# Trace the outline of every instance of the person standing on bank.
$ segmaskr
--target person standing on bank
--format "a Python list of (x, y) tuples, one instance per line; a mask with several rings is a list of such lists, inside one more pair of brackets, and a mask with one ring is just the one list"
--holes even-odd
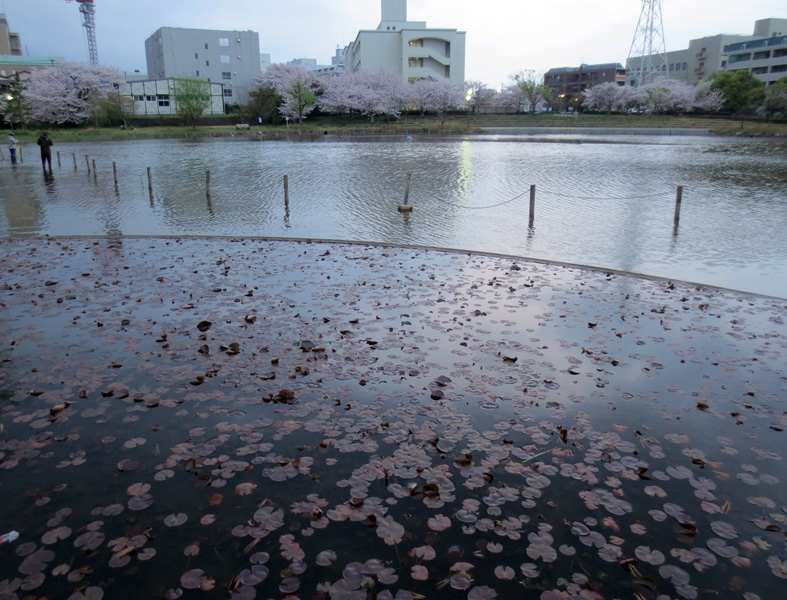
[(11, 164), (16, 164), (16, 145), (18, 141), (15, 137), (12, 132), (8, 132), (8, 139), (9, 151), (11, 159)]
[(38, 139), (36, 143), (40, 146), (42, 165), (45, 176), (47, 173), (47, 163), (49, 168), (49, 174), (52, 175), (52, 168), (51, 164), (52, 160), (51, 153), (51, 148), (53, 145), (53, 141), (49, 137), (48, 132), (44, 131)]

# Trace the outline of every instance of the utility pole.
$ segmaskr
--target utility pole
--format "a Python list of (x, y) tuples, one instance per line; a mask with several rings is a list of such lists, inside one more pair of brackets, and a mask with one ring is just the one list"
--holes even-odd
[(662, 0), (641, 0), (642, 8), (631, 46), (627, 62), (628, 74), (628, 83), (638, 87), (651, 82), (662, 73), (664, 77), (669, 77), (666, 68), (667, 62), (663, 22), (662, 17)]

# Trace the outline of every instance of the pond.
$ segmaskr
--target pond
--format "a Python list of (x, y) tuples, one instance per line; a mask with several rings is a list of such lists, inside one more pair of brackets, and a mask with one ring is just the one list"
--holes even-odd
[(784, 443), (787, 334), (784, 300), (503, 257), (366, 245), (230, 239), (35, 239), (0, 240), (2, 279), (0, 367), (0, 533), (19, 532), (0, 545), (0, 599), (128, 600), (142, 598), (385, 600), (531, 598), (542, 600), (669, 600), (711, 597), (751, 600), (781, 598), (787, 573)]
[[(42, 179), (34, 146), (26, 148), (26, 163), (12, 170), (6, 161), (0, 170), (0, 236), (168, 235), (257, 236), (364, 241), (432, 246), (507, 254), (659, 276), (782, 297), (787, 296), (787, 143), (782, 139), (646, 136), (596, 136), (568, 134), (539, 136), (485, 135), (446, 139), (424, 136), (354, 140), (326, 136), (316, 141), (263, 141), (250, 136), (201, 140), (157, 140), (94, 144), (55, 144), (62, 155), (51, 180)], [(403, 202), (408, 173), (412, 173), (409, 198), (413, 213), (398, 213), (397, 206)], [(684, 186), (679, 227), (674, 227), (676, 190)], [(536, 185), (535, 219), (529, 223), (530, 185)], [(147, 167), (151, 167), (153, 195), (148, 192)], [(206, 194), (206, 170), (211, 173), (210, 200)], [(285, 205), (283, 179), (288, 177), (288, 201)], [(114, 185), (112, 162), (117, 164), (118, 186)], [(87, 173), (95, 160), (96, 172)]]

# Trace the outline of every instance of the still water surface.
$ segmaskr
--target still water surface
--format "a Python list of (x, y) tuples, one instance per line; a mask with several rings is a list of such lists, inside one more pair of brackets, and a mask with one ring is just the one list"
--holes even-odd
[[(27, 162), (12, 169), (6, 160), (0, 172), (0, 235), (8, 237), (38, 236), (133, 235), (281, 236), (425, 245), (510, 254), (622, 270), (787, 297), (787, 187), (787, 142), (779, 140), (691, 137), (552, 135), (534, 136), (482, 136), (449, 139), (419, 138), (407, 143), (401, 137), (371, 140), (265, 141), (247, 139), (150, 140), (122, 143), (58, 144), (62, 163), (49, 183), (42, 179), (34, 147), (27, 147)], [(412, 214), (400, 214), (396, 208), (403, 200), (407, 173), (412, 173), (409, 201), (416, 208)], [(684, 186), (680, 228), (672, 228), (677, 185)], [(529, 227), (529, 185), (537, 186), (535, 222)], [(211, 202), (205, 196), (205, 172), (211, 170)], [(97, 177), (87, 173), (86, 156), (96, 161)], [(154, 199), (149, 198), (146, 167), (151, 167)], [(284, 204), (283, 175), (289, 178), (289, 204)], [(119, 187), (113, 185), (112, 162), (117, 162)]]

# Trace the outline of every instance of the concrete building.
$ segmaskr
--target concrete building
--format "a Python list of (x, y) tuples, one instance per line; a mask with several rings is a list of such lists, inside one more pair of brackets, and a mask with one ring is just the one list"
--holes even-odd
[(626, 70), (619, 62), (593, 65), (582, 64), (578, 67), (552, 68), (544, 74), (544, 84), (554, 89), (552, 105), (557, 109), (562, 110), (574, 108), (577, 103), (573, 101), (588, 88), (601, 83), (612, 82), (622, 86), (626, 83)]
[(0, 13), (0, 55), (20, 56), (22, 55), (21, 46), (21, 39), (19, 34), (10, 31), (5, 13)]
[(22, 56), (21, 35), (10, 31), (5, 13), (0, 13), (0, 91), (5, 91), (18, 73), (21, 80), (27, 79), (33, 71), (42, 68), (49, 67), (64, 61), (64, 57), (42, 56)]
[(261, 73), (261, 57), (259, 49), (259, 34), (252, 31), (208, 30), (162, 27), (146, 40), (145, 44), (148, 76), (152, 79), (187, 77), (203, 79), (209, 82), (223, 84), (225, 103), (247, 103), (249, 90), (253, 85), (255, 77)]
[[(690, 40), (688, 49), (667, 52), (667, 64), (662, 67), (664, 78), (676, 79), (691, 85), (706, 81), (721, 71), (727, 68), (728, 56), (725, 52), (725, 48), (734, 44), (744, 43), (760, 38), (766, 38), (787, 33), (787, 19), (776, 19), (770, 18), (756, 21), (753, 35), (737, 34), (721, 34)], [(631, 58), (626, 62), (626, 67), (629, 72), (637, 70), (641, 58)]]
[(345, 54), (347, 72), (352, 72), (360, 70), (376, 71), (382, 68), (401, 74), (405, 82), (429, 77), (441, 81), (450, 81), (463, 84), (465, 75), (465, 33), (455, 29), (427, 28), (426, 22), (407, 21), (407, 0), (381, 0), (382, 19), (376, 30), (360, 30), (354, 42), (347, 46)]
[(271, 55), (263, 53), (264, 54), (260, 54), (260, 65), (261, 73), (265, 73), (271, 65)]
[(297, 58), (299, 59), (294, 59), (288, 62), (287, 65), (299, 66), (303, 68), (307, 71), (313, 71), (318, 68), (317, 59), (311, 58)]
[[(772, 31), (770, 36), (757, 39), (747, 42), (741, 42), (724, 46), (724, 55), (726, 59), (726, 70), (731, 71), (746, 70), (756, 77), (763, 80), (767, 84), (771, 84), (783, 77), (787, 77), (787, 27), (782, 31)], [(783, 20), (786, 26), (787, 20)]]
[[(133, 102), (133, 111), (135, 115), (146, 116), (173, 115), (177, 114), (177, 105), (174, 95), (174, 88), (175, 82), (171, 79), (132, 81), (120, 84), (119, 91), (120, 95), (131, 98)], [(224, 86), (219, 83), (209, 83), (211, 96), (211, 107), (203, 114), (208, 115), (224, 115)]]
[(332, 58), (332, 64), (328, 66), (318, 66), (313, 72), (318, 76), (332, 76), (339, 75), (345, 72), (345, 48), (337, 48), (335, 54)]

